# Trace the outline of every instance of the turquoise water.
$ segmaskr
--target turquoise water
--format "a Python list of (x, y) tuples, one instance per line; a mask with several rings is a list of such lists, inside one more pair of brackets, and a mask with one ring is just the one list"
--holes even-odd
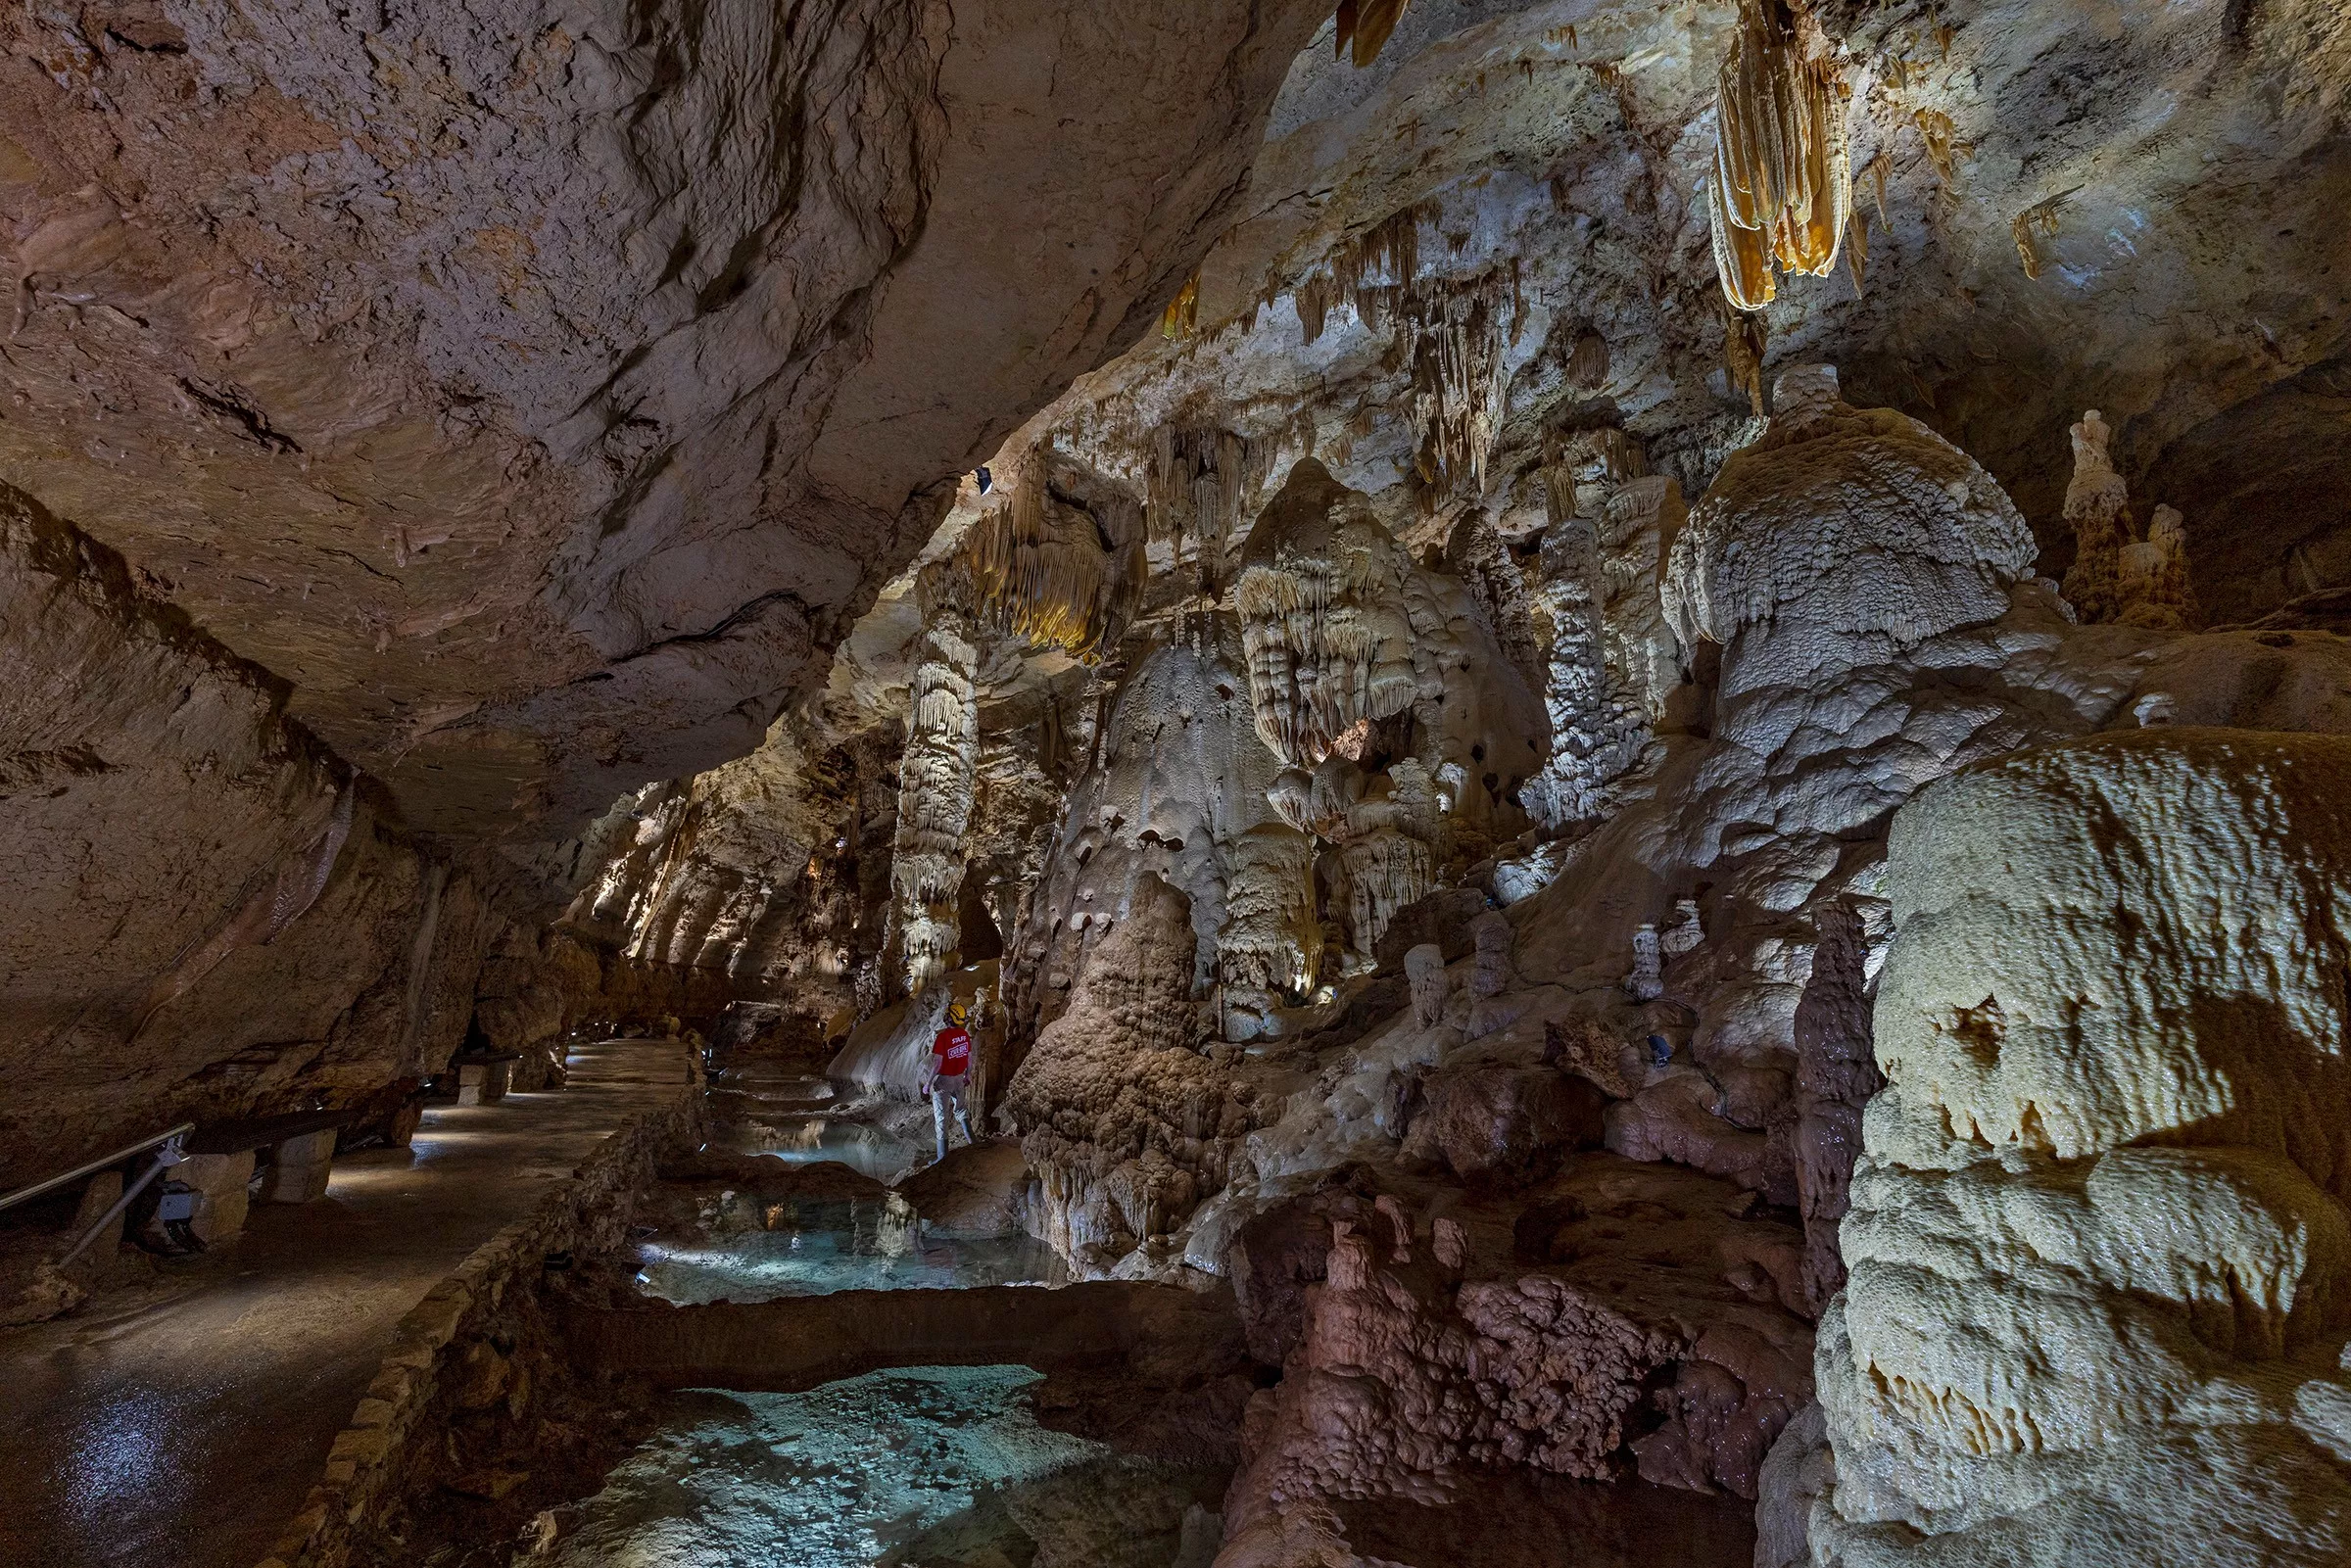
[(1016, 1284), (1057, 1286), (1068, 1282), (1065, 1266), (1048, 1246), (1027, 1235), (989, 1240), (949, 1240), (925, 1236), (911, 1207), (893, 1193), (873, 1199), (778, 1202), (745, 1213), (720, 1216), (733, 1221), (688, 1237), (654, 1235), (638, 1248), (639, 1287), (645, 1294), (682, 1306), (727, 1301), (746, 1304), (852, 1290), (940, 1289)]
[(554, 1513), (558, 1534), (529, 1560), (558, 1568), (1205, 1568), (1219, 1543), (1215, 1515), (1222, 1478), (1123, 1458), (1103, 1445), (1039, 1427), (1032, 1403), (1039, 1375), (1024, 1366), (898, 1369), (847, 1380), (798, 1395), (694, 1392), (671, 1398), (660, 1430), (611, 1472), (601, 1493)]

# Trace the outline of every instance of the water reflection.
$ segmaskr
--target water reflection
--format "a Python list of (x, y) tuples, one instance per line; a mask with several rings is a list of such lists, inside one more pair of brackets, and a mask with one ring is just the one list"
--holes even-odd
[(754, 1114), (713, 1126), (709, 1147), (723, 1152), (773, 1157), (792, 1164), (836, 1161), (883, 1182), (893, 1182), (906, 1176), (927, 1152), (921, 1144), (892, 1136), (867, 1122), (821, 1116), (781, 1117)]
[[(793, 1164), (835, 1161), (886, 1184), (901, 1180), (929, 1158), (929, 1144), (920, 1136), (898, 1136), (878, 1123), (888, 1107), (840, 1095), (840, 1086), (821, 1076), (778, 1071), (755, 1063), (724, 1069), (714, 1076), (708, 1096), (713, 1121), (708, 1147), (726, 1153), (772, 1157)], [(927, 1118), (918, 1132), (928, 1131)]]
[(694, 1392), (670, 1400), (659, 1432), (614, 1470), (598, 1496), (551, 1515), (537, 1549), (517, 1562), (558, 1568), (726, 1568), (753, 1564), (813, 1568), (976, 1568), (983, 1564), (1084, 1565), (1088, 1568), (1205, 1568), (1220, 1542), (1214, 1513), (1223, 1478), (1120, 1457), (1101, 1445), (1039, 1427), (1031, 1408), (1037, 1374), (1020, 1366), (882, 1371), (797, 1395)]
[(702, 1202), (698, 1225), (692, 1237), (654, 1236), (639, 1245), (639, 1285), (646, 1295), (683, 1306), (725, 1301), (751, 1303), (854, 1290), (933, 1289), (1020, 1284), (1057, 1286), (1067, 1282), (1066, 1268), (1049, 1247), (1030, 1236), (961, 1241), (924, 1235), (915, 1210), (896, 1194), (846, 1200), (791, 1199), (769, 1202), (730, 1191)]

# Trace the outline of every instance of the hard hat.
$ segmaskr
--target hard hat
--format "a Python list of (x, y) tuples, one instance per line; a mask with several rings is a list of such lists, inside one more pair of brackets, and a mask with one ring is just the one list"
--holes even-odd
[(969, 1011), (965, 1004), (960, 1001), (950, 1001), (946, 1009), (946, 1019), (950, 1023), (961, 1026), (969, 1021)]

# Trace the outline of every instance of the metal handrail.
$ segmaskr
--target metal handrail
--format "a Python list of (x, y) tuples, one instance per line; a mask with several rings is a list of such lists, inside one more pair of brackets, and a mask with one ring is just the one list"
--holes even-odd
[(195, 1124), (191, 1121), (182, 1123), (45, 1180), (19, 1189), (0, 1198), (0, 1210), (51, 1191), (83, 1176), (96, 1172), (155, 1146), (192, 1131)]

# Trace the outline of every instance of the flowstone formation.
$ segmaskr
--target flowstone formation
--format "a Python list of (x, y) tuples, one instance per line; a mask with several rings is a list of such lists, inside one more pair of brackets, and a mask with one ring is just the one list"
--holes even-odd
[(1009, 1085), (1004, 1106), (1041, 1188), (1044, 1236), (1072, 1262), (1095, 1274), (1115, 1274), (1122, 1259), (1158, 1262), (1199, 1203), (1223, 1188), (1232, 1148), (1258, 1119), (1256, 1085), (1250, 1076), (1197, 1052), (1202, 1017), (1192, 998), (1194, 945), (1190, 900), (1153, 874), (1137, 879), (1123, 908), (1095, 913), (1101, 930), (1082, 961), (1065, 1012), (1043, 1028)]
[(1887, 867), (1896, 930), (1881, 980), (1875, 1026), (1889, 1087), (1871, 1103), (1843, 1243), (1851, 1282), (1822, 1322), (1821, 1390), (1837, 1479), (1811, 1515), (1817, 1563), (2310, 1564), (2340, 1562), (2351, 1547), (2351, 1376), (2345, 1369), (2351, 1218), (2346, 1212), (2343, 932), (2351, 892), (2351, 825), (2341, 794), (2351, 739), (2180, 728), (2105, 736), (1983, 763), (1928, 789), (1896, 819)]

